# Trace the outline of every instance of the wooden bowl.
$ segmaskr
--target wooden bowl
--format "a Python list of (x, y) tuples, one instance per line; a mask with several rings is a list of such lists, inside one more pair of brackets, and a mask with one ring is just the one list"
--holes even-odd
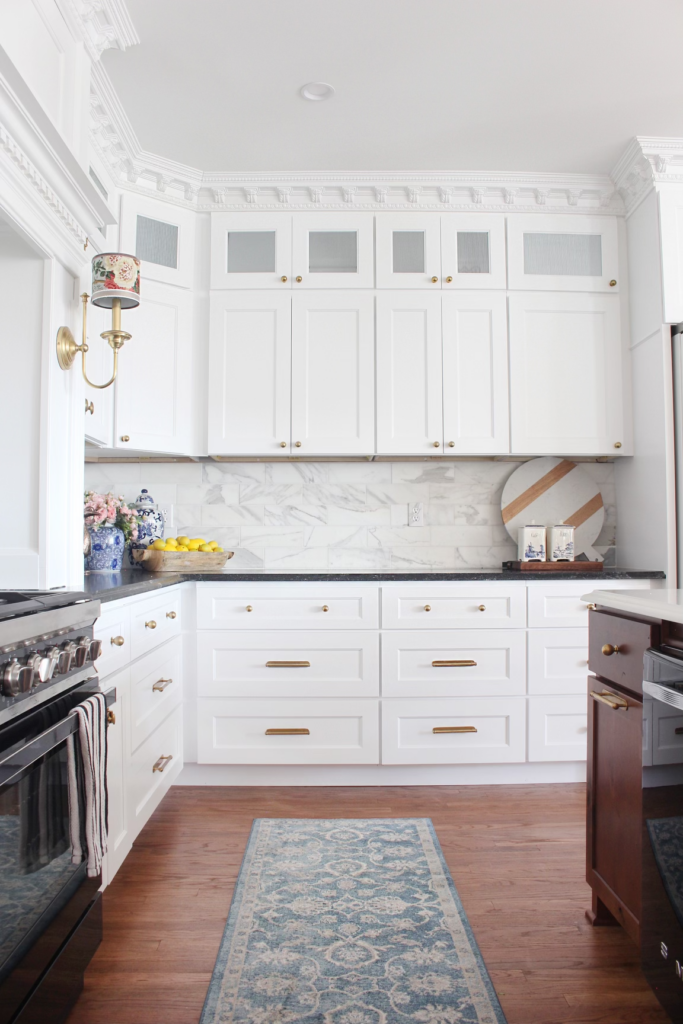
[(234, 552), (230, 551), (218, 552), (176, 552), (148, 549), (133, 549), (133, 559), (149, 572), (220, 572), (228, 560), (233, 557)]

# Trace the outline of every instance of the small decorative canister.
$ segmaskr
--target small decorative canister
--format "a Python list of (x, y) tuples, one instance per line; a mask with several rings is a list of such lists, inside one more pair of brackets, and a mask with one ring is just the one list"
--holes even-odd
[(527, 562), (532, 561), (544, 562), (546, 559), (546, 528), (532, 523), (531, 525), (523, 526), (518, 529), (518, 560)]
[(138, 516), (137, 539), (130, 544), (129, 553), (129, 563), (139, 570), (140, 564), (134, 561), (132, 553), (133, 549), (144, 549), (150, 546), (155, 540), (164, 538), (165, 523), (163, 515), (152, 497), (146, 489), (142, 489), (136, 500), (131, 506)]
[(550, 561), (574, 561), (574, 537), (575, 527), (570, 525), (560, 524), (549, 528), (548, 548)]
[(85, 557), (85, 569), (90, 572), (120, 572), (123, 566), (125, 540), (123, 531), (114, 525), (101, 525), (96, 529), (88, 527), (91, 538), (91, 552)]

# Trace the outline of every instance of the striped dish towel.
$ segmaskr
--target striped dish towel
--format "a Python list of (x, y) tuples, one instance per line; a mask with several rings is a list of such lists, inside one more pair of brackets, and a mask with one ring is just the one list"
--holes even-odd
[(78, 732), (80, 756), (77, 756), (73, 733), (67, 740), (68, 781), (70, 816), (70, 834), (72, 849), (72, 863), (80, 863), (87, 857), (87, 877), (96, 877), (101, 871), (103, 857), (107, 850), (108, 815), (106, 770), (107, 766), (107, 741), (106, 700), (103, 694), (94, 694), (72, 710), (71, 714), (79, 717)]

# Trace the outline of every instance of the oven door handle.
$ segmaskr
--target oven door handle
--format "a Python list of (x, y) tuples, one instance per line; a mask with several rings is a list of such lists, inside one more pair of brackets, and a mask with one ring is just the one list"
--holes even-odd
[[(18, 750), (11, 751), (0, 757), (0, 788), (17, 783), (34, 763), (63, 742), (78, 730), (78, 717), (70, 714), (37, 736)], [(107, 692), (94, 687), (89, 690), (83, 690), (84, 699), (95, 693), (103, 693), (108, 707), (116, 701), (116, 687), (111, 687)]]

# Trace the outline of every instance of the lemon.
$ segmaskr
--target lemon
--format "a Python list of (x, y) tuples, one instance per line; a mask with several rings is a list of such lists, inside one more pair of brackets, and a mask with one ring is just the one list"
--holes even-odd
[(181, 552), (185, 552), (189, 550), (187, 546), (183, 545), (178, 545), (176, 549), (177, 551)]
[(190, 538), (184, 535), (177, 536), (177, 542), (179, 546), (188, 546)]
[(207, 553), (212, 553), (213, 549), (209, 544), (205, 543), (199, 547), (199, 551)]
[(166, 539), (166, 545), (174, 548), (178, 546), (178, 541), (174, 538), (171, 537)]
[(155, 540), (151, 546), (152, 549), (157, 550), (166, 550), (166, 546), (163, 540)]
[(225, 548), (218, 546), (213, 550), (216, 552), (223, 552)]
[(199, 545), (205, 544), (207, 542), (202, 538), (193, 538), (192, 540), (196, 541)]
[(187, 546), (189, 551), (197, 551), (200, 546), (200, 541), (195, 539), (190, 540)]
[(211, 541), (207, 543), (210, 549), (215, 551), (218, 547), (218, 543), (215, 541)]

